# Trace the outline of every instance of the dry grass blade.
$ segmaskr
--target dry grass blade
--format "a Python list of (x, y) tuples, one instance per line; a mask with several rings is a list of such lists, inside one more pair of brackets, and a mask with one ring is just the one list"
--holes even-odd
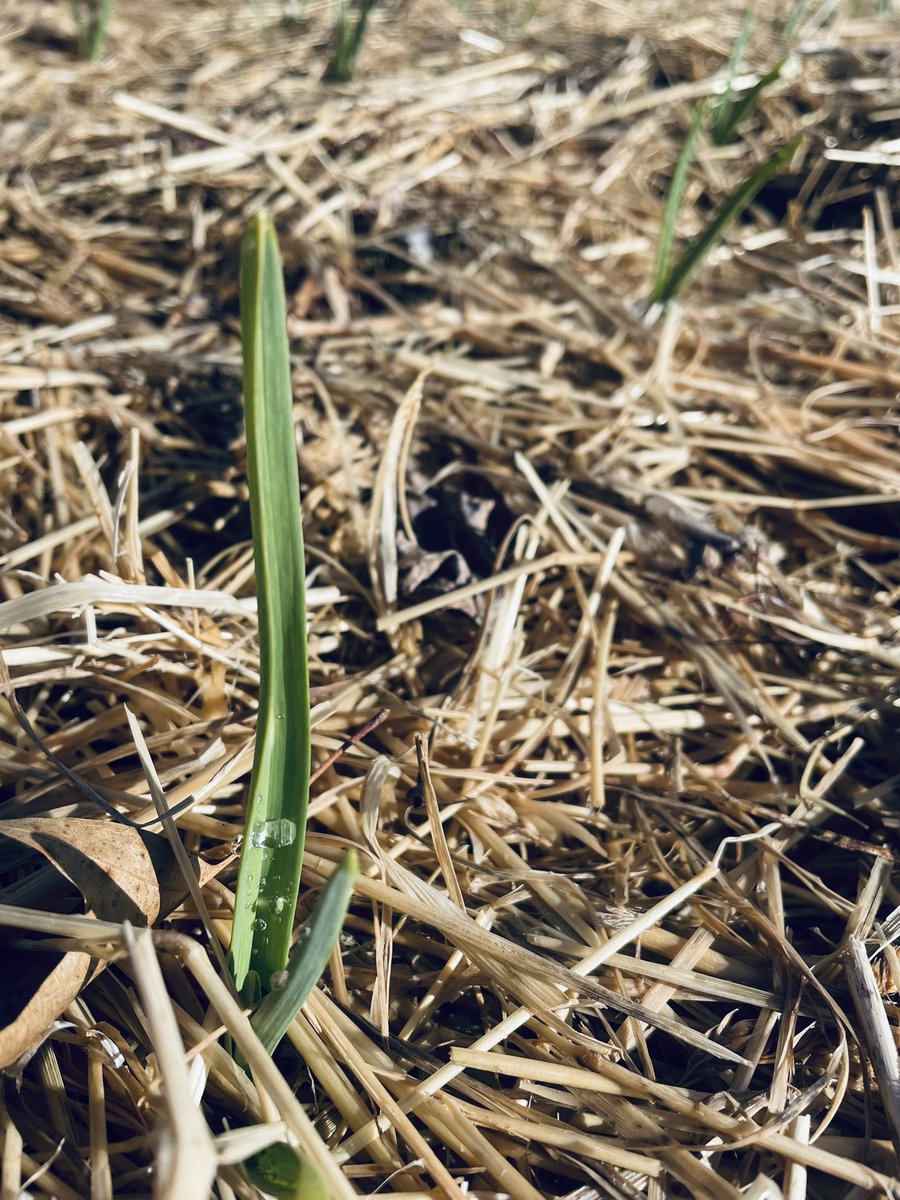
[(874, 1073), (889, 1124), (895, 1148), (900, 1154), (900, 1061), (892, 1028), (885, 1012), (883, 1000), (863, 943), (858, 938), (851, 938), (847, 952), (846, 967), (847, 979), (856, 1011), (863, 1040), (870, 1053)]
[(124, 933), (151, 1039), (164, 1080), (163, 1097), (166, 1115), (159, 1132), (161, 1142), (154, 1191), (157, 1200), (188, 1200), (207, 1194), (216, 1174), (217, 1158), (209, 1128), (194, 1099), (180, 1035), (149, 931), (133, 929), (126, 924)]

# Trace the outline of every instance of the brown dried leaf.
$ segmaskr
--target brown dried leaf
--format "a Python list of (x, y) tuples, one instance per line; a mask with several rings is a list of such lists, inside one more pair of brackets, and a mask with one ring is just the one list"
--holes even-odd
[[(414, 471), (413, 482), (419, 482), (420, 490), (407, 492), (407, 505), (416, 539), (415, 543), (400, 529), (397, 534), (401, 597), (420, 600), (453, 592), (473, 581), (484, 578), (493, 571), (496, 557), (512, 518), (500, 495), (483, 480), (476, 481), (484, 494), (478, 494), (455, 481), (429, 485)], [(480, 620), (484, 607), (483, 596), (460, 601), (447, 607), (447, 611), (456, 611), (474, 621)]]
[[(150, 926), (181, 903), (188, 891), (166, 838), (146, 831), (102, 820), (67, 818), (39, 818), (4, 821), (0, 827), (1, 834), (40, 853), (50, 864), (66, 896), (54, 898), (54, 907), (66, 913), (78, 906), (70, 885), (82, 896), (84, 912), (101, 920)], [(34, 950), (6, 946), (2, 953), (8, 983), (0, 996), (0, 1068), (8, 1067), (39, 1044), (46, 1030), (107, 963), (85, 953), (48, 951), (45, 956)], [(202, 884), (212, 875), (211, 867), (193, 855), (191, 860)], [(7, 931), (3, 940), (16, 936), (15, 931)]]

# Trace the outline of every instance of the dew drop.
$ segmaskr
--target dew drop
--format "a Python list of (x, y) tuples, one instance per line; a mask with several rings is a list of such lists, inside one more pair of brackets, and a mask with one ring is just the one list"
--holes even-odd
[(261, 918), (255, 918), (252, 924), (253, 929), (259, 932), (264, 932), (267, 928), (267, 922)]
[(250, 844), (255, 848), (276, 848), (288, 846), (293, 843), (296, 837), (297, 826), (295, 822), (286, 818), (277, 818), (272, 820), (266, 821), (253, 831), (250, 837)]
[(289, 976), (287, 970), (281, 970), (272, 973), (270, 977), (270, 989), (274, 991), (283, 989), (287, 984)]

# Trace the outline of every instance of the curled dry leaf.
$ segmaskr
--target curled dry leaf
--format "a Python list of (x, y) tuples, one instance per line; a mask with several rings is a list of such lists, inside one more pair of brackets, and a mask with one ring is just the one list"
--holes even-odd
[[(166, 838), (143, 830), (102, 820), (68, 818), (39, 818), (4, 821), (0, 833), (26, 849), (38, 852), (47, 862), (38, 889), (28, 893), (28, 906), (68, 913), (78, 909), (101, 920), (151, 926), (181, 903), (189, 891)], [(7, 983), (0, 995), (0, 1068), (8, 1067), (37, 1046), (49, 1026), (107, 963), (84, 952), (41, 951), (10, 945), (17, 938), (16, 930), (3, 930), (0, 943)], [(212, 868), (194, 855), (190, 859), (202, 885), (212, 876)]]
[[(486, 480), (472, 478), (472, 487), (454, 481), (429, 485), (414, 471), (411, 481), (420, 489), (407, 492), (407, 505), (415, 541), (401, 528), (397, 533), (400, 593), (403, 598), (421, 600), (454, 592), (466, 584), (489, 576), (513, 518), (500, 495)], [(446, 607), (478, 622), (483, 614), (483, 596), (455, 601)]]

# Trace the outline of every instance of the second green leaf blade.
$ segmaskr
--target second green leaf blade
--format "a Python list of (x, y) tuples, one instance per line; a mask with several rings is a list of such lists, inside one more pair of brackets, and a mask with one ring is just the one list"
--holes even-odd
[(355, 850), (351, 848), (329, 878), (320, 896), (308, 925), (304, 929), (288, 965), (285, 985), (265, 996), (251, 1019), (254, 1029), (268, 1052), (272, 1054), (320, 978), (341, 933), (358, 870), (358, 860)]
[(242, 989), (249, 973), (254, 971), (267, 991), (271, 975), (284, 968), (289, 950), (303, 856), (310, 773), (310, 721), (305, 592), (305, 568), (282, 266), (274, 228), (268, 217), (256, 215), (245, 236), (241, 254), (241, 318), (248, 473), (258, 605), (261, 680), (257, 736), (235, 910), (231, 954), (235, 984)]
[(674, 268), (666, 273), (658, 269), (655, 283), (650, 299), (652, 303), (666, 304), (680, 294), (700, 268), (709, 253), (723, 237), (728, 227), (753, 200), (761, 189), (788, 164), (803, 140), (798, 138), (778, 149), (756, 168), (726, 199), (702, 232), (689, 243)]

